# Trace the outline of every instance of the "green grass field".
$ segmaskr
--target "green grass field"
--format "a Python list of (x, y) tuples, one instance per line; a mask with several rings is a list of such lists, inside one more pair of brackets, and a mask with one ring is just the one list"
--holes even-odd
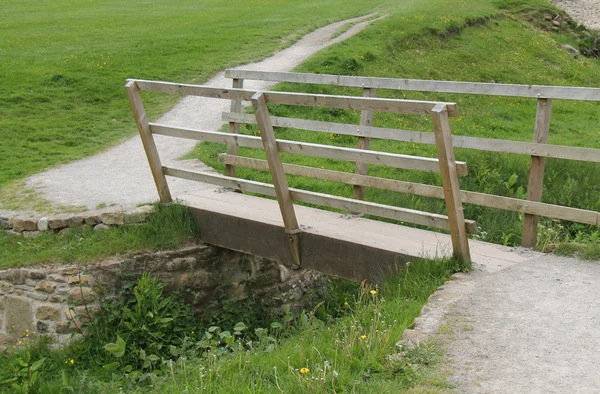
[[(372, 12), (379, 0), (270, 1), (256, 0), (185, 0), (174, 3), (167, 1), (127, 1), (103, 0), (91, 3), (83, 0), (31, 1), (7, 0), (2, 3), (0, 21), (0, 188), (9, 182), (35, 172), (98, 152), (136, 133), (123, 87), (126, 78), (141, 78), (188, 82), (203, 82), (216, 72), (224, 68), (260, 59), (289, 44), (308, 31), (331, 22)], [(157, 115), (173, 104), (174, 98), (161, 97), (149, 105), (149, 114)]]

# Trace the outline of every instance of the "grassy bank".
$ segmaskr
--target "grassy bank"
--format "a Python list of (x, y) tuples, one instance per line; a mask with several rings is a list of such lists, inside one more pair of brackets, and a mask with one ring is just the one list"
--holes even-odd
[[(539, 29), (546, 15), (556, 15), (557, 10), (543, 1), (434, 1), (413, 6), (412, 10), (391, 16), (346, 42), (320, 52), (296, 69), (302, 72), (449, 80), (597, 87), (600, 83), (600, 67), (597, 59), (573, 59), (556, 40), (564, 41), (567, 33), (560, 31), (553, 33)], [(528, 99), (378, 90), (378, 97), (425, 99), (457, 102), (461, 116), (451, 119), (454, 134), (522, 141), (532, 141), (536, 106), (536, 99)], [(468, 162), (470, 175), (460, 180), (462, 189), (519, 198), (526, 196), (529, 160), (526, 156), (491, 153), (457, 149), (457, 159)], [(594, 210), (600, 209), (600, 172), (596, 164), (548, 158), (546, 166), (543, 202)], [(600, 148), (600, 108), (598, 103), (554, 100), (549, 143)], [(480, 228), (479, 239), (509, 245), (520, 245), (522, 222), (521, 214), (470, 205), (465, 207), (466, 216), (476, 220)], [(444, 213), (444, 203), (438, 200), (371, 189), (367, 191), (367, 200), (393, 205)], [(272, 115), (306, 118), (358, 124), (359, 111), (349, 111), (271, 106)], [(541, 219), (539, 246), (569, 240), (580, 232), (593, 237), (596, 228), (565, 222)], [(356, 137), (279, 128), (279, 138), (356, 147)], [(431, 131), (432, 126), (428, 117), (376, 114), (374, 126)], [(440, 185), (439, 175), (369, 166), (369, 175)], [(437, 154), (433, 146), (399, 142), (372, 140), (372, 149), (433, 157)], [(291, 186), (345, 196), (351, 196), (351, 186), (289, 176)], [(283, 154), (285, 162), (353, 172), (352, 163)], [(304, 91), (324, 93), (360, 94), (359, 90), (310, 85), (280, 84), (280, 90)], [(223, 145), (199, 144), (194, 156), (219, 169), (224, 167), (217, 162), (217, 154), (225, 151)], [(251, 179), (270, 181), (268, 174), (242, 169), (238, 174)], [(262, 152), (241, 148), (241, 154), (253, 157), (264, 157)], [(244, 133), (257, 134), (256, 127), (247, 126)], [(528, 22), (533, 16), (538, 23), (536, 27)]]
[[(217, 71), (238, 64), (258, 60), (289, 44), (308, 31), (331, 22), (371, 12), (381, 1), (336, 0), (292, 2), (284, 0), (265, 2), (253, 0), (180, 1), (176, 4), (166, 1), (140, 2), (108, 0), (91, 3), (81, 0), (68, 0), (31, 2), (8, 0), (3, 2), (0, 17), (0, 178), (0, 188), (10, 181), (44, 169), (98, 152), (133, 134), (135, 128), (123, 88), (126, 78), (174, 80), (185, 82), (202, 82)], [(174, 97), (163, 97), (149, 101), (149, 114), (160, 114), (173, 104)]]
[[(395, 393), (419, 388), (426, 392), (442, 390), (449, 386), (430, 369), (440, 355), (432, 346), (411, 349), (395, 346), (404, 329), (410, 327), (431, 293), (447, 280), (459, 266), (453, 261), (422, 261), (410, 265), (407, 270), (389, 278), (379, 289), (366, 286), (345, 286), (335, 299), (340, 305), (316, 306), (314, 311), (307, 311), (296, 319), (286, 316), (271, 323), (269, 327), (249, 327), (239, 322), (233, 327), (199, 326), (190, 321), (188, 313), (173, 298), (155, 315), (135, 318), (124, 310), (137, 307), (123, 295), (119, 301), (102, 304), (107, 312), (89, 327), (87, 337), (62, 350), (51, 352), (39, 344), (17, 345), (11, 355), (0, 355), (0, 392), (14, 392), (29, 383), (28, 392), (49, 393), (76, 392), (105, 393), (181, 393), (200, 392), (221, 393), (328, 392)], [(142, 310), (156, 311), (157, 284), (147, 280), (138, 283)], [(171, 316), (172, 310), (177, 311), (179, 318), (167, 324), (159, 324), (160, 318)], [(140, 335), (142, 323), (155, 331), (153, 335)], [(35, 379), (21, 373), (34, 365), (37, 375)], [(179, 334), (173, 335), (174, 324), (178, 330)]]

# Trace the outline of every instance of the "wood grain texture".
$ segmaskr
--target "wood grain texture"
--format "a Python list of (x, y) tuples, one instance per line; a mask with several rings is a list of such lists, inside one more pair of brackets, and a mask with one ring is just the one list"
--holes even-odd
[[(455, 148), (462, 148), (493, 152), (517, 154), (591, 162), (600, 162), (600, 149), (576, 147), (560, 145), (540, 144), (533, 142), (526, 142), (453, 135), (453, 144)], [(284, 127), (305, 130), (373, 138), (377, 138), (416, 143), (435, 145), (435, 138), (434, 133), (397, 129), (351, 125), (339, 123), (271, 116), (273, 127)], [(252, 124), (256, 123), (254, 116), (247, 114), (236, 114), (225, 112), (221, 115), (224, 121)]]
[(149, 164), (154, 181), (156, 186), (160, 201), (164, 203), (172, 202), (172, 198), (162, 167), (160, 159), (144, 108), (140, 97), (138, 88), (134, 82), (128, 81), (125, 87), (131, 107), (138, 129), (139, 133)]
[[(389, 167), (417, 170), (428, 172), (439, 172), (438, 159), (432, 158), (364, 150), (285, 140), (277, 140), (278, 151), (309, 156), (327, 158), (381, 165), (391, 166)], [(150, 123), (151, 133), (201, 141), (227, 144), (229, 142), (234, 143), (240, 146), (258, 149), (263, 149), (260, 137), (250, 136), (241, 134), (235, 136), (228, 133), (167, 126), (162, 124)], [(466, 163), (458, 161), (456, 165), (459, 176), (465, 176), (468, 172)]]
[[(231, 100), (230, 112), (235, 113), (240, 113), (242, 108), (242, 100)], [(229, 133), (234, 134), (239, 134), (240, 128), (240, 124), (236, 122), (229, 122), (228, 127)], [(227, 153), (231, 155), (237, 155), (238, 148), (236, 144), (232, 143), (227, 143)], [(235, 166), (226, 165), (225, 170), (225, 175), (235, 177), (236, 175), (236, 170)], [(232, 88), (239, 89), (243, 88), (243, 79), (234, 78), (232, 82)]]
[(291, 232), (299, 230), (298, 222), (295, 213), (290, 192), (280, 156), (273, 128), (270, 121), (269, 112), (266, 103), (264, 93), (258, 92), (252, 98), (252, 104), (255, 111), (255, 115), (259, 126), (261, 138), (266, 155), (276, 194), (281, 213), (286, 230)]
[(227, 70), (225, 73), (226, 77), (279, 82), (292, 82), (357, 87), (363, 87), (447, 93), (457, 93), (500, 96), (527, 97), (532, 98), (549, 98), (579, 100), (600, 101), (600, 88), (552, 86), (486, 83), (425, 80), (394, 78), (388, 78), (345, 76), (318, 74), (310, 74), (286, 72), (274, 72), (243, 70)]
[[(371, 127), (373, 122), (374, 114), (372, 110), (361, 111), (360, 124), (361, 127)], [(365, 187), (356, 185), (353, 188), (352, 196), (354, 199), (363, 200), (365, 199)], [(370, 137), (358, 137), (358, 149), (369, 150), (370, 148)], [(355, 173), (361, 175), (366, 175), (368, 171), (368, 163), (356, 162)], [(376, 97), (376, 89), (366, 88), (363, 91), (363, 97)]]
[[(545, 165), (546, 157), (531, 156), (531, 161), (528, 181), (527, 198), (528, 200), (537, 202), (541, 201), (543, 186)], [(548, 140), (550, 126), (552, 107), (552, 99), (538, 99), (537, 104), (536, 119), (534, 133), (534, 142), (540, 144), (545, 144)], [(524, 219), (522, 238), (522, 247), (531, 248), (535, 247), (537, 240), (537, 231), (539, 218), (537, 215), (525, 214)]]
[[(450, 229), (447, 216), (403, 208), (389, 206), (381, 204), (354, 200), (350, 198), (340, 197), (297, 189), (289, 188), (292, 200), (338, 209), (366, 214), (446, 230)], [(256, 193), (276, 197), (274, 186), (265, 183), (224, 176), (218, 174), (192, 171), (170, 166), (164, 166), (165, 175), (212, 184), (227, 188), (239, 190), (246, 193)], [(476, 233), (477, 229), (476, 223), (471, 220), (465, 220), (466, 228), (469, 233)]]
[(450, 230), (454, 253), (454, 256), (470, 266), (471, 259), (460, 192), (460, 188), (456, 168), (449, 121), (446, 109), (442, 104), (435, 107), (432, 117), (440, 168)]
[[(477, 192), (461, 190), (461, 199), (464, 204), (470, 204), (535, 215), (593, 225), (600, 225), (600, 213), (593, 211), (538, 202), (509, 197), (492, 195)], [(435, 198), (444, 199), (443, 187), (437, 186), (362, 175), (283, 163), (286, 174), (301, 176), (329, 181), (380, 189)], [(229, 163), (253, 169), (268, 171), (268, 164), (265, 160), (220, 154), (218, 159), (224, 163)]]
[[(449, 103), (430, 101), (377, 98), (369, 98), (333, 95), (279, 92), (264, 92), (265, 99), (267, 103), (290, 105), (322, 107), (355, 110), (371, 110), (385, 112), (424, 115), (431, 114), (431, 110), (438, 104), (446, 104), (449, 112), (453, 117), (458, 115), (456, 103)], [(168, 82), (139, 80), (130, 80), (135, 82), (141, 90), (162, 93), (199, 96), (213, 98), (250, 101), (256, 91), (240, 89), (228, 89), (189, 84), (181, 84)]]

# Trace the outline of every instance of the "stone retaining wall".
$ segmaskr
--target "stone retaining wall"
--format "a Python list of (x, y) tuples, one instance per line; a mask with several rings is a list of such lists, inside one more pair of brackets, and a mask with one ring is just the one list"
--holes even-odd
[(59, 232), (71, 228), (83, 226), (88, 226), (93, 227), (95, 231), (107, 230), (110, 225), (120, 225), (135, 224), (145, 222), (150, 214), (154, 211), (154, 206), (146, 205), (128, 211), (120, 210), (116, 210), (109, 208), (105, 210), (93, 211), (77, 214), (66, 214), (51, 216), (46, 216), (37, 218), (29, 216), (18, 215), (12, 216), (0, 216), (0, 230), (4, 230), (14, 234), (29, 237), (36, 236), (46, 231), (54, 231)]
[(104, 297), (116, 297), (124, 284), (136, 279), (146, 272), (159, 277), (160, 281), (166, 284), (165, 293), (183, 289), (184, 299), (191, 304), (195, 313), (200, 314), (207, 305), (219, 296), (219, 286), (226, 283), (230, 299), (238, 300), (247, 297), (246, 286), (253, 284), (273, 313), (277, 313), (286, 303), (296, 310), (304, 307), (309, 293), (320, 290), (320, 276), (315, 272), (283, 265), (264, 259), (220, 248), (204, 245), (195, 245), (182, 250), (142, 254), (129, 258), (114, 259), (84, 266), (75, 265), (17, 268), (0, 271), (0, 352), (27, 341), (41, 334), (48, 336), (50, 341), (58, 346), (67, 342), (78, 330), (82, 322), (89, 318), (88, 313), (95, 311)]

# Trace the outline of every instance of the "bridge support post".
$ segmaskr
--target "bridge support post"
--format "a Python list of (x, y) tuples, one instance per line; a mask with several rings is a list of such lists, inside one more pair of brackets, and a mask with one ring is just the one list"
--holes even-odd
[(289, 188), (277, 144), (266, 101), (264, 92), (257, 92), (251, 99), (264, 148), (273, 182), (287, 237), (295, 264), (300, 265), (299, 235), (301, 231), (298, 224)]
[(441, 176), (447, 211), (448, 220), (453, 248), (453, 255), (466, 264), (471, 265), (471, 259), (464, 216), (456, 165), (448, 114), (447, 106), (443, 104), (437, 104), (432, 111), (432, 117)]
[[(552, 99), (544, 98), (538, 98), (537, 103), (536, 119), (534, 133), (534, 143), (544, 144), (548, 143), (552, 106)], [(542, 195), (546, 157), (531, 156), (531, 161), (528, 181), (527, 200), (531, 201), (540, 202)], [(524, 223), (522, 235), (522, 246), (526, 248), (532, 248), (536, 247), (538, 228), (538, 223), (539, 217), (536, 215), (524, 214)]]

